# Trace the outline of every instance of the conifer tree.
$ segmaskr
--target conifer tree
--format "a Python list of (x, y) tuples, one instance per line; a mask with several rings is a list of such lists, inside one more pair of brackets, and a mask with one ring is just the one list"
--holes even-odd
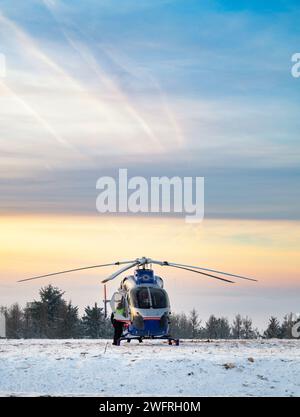
[(265, 337), (268, 338), (280, 338), (281, 334), (281, 329), (280, 324), (277, 318), (273, 316), (269, 319), (269, 324), (264, 334)]

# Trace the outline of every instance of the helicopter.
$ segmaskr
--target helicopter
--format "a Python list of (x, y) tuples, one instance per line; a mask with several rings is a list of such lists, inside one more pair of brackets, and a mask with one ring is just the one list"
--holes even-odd
[[(167, 292), (164, 288), (164, 280), (153, 272), (152, 265), (166, 266), (192, 272), (228, 283), (233, 284), (232, 278), (236, 278), (251, 281), (258, 281), (255, 279), (246, 277), (239, 275), (202, 267), (157, 260), (145, 257), (141, 257), (134, 260), (119, 261), (112, 263), (96, 265), (61, 271), (19, 280), (18, 282), (22, 282), (78, 271), (109, 266), (115, 266), (126, 265), (110, 275), (101, 282), (104, 284), (104, 305), (105, 317), (107, 317), (107, 303), (109, 303), (115, 320), (123, 323), (123, 331), (117, 343), (119, 346), (122, 340), (130, 341), (136, 339), (141, 342), (145, 339), (166, 339), (170, 345), (174, 344), (179, 346), (179, 340), (170, 335), (170, 320), (171, 310), (169, 298)], [(114, 279), (134, 267), (134, 275), (128, 275), (123, 278), (117, 291), (112, 295), (111, 300), (107, 299), (106, 290), (106, 283)], [(122, 315), (117, 311), (122, 305)]]

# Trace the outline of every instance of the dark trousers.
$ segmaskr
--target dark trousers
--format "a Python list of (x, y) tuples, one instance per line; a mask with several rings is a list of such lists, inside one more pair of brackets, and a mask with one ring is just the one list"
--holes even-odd
[(119, 321), (115, 320), (113, 320), (114, 334), (113, 343), (116, 344), (117, 344), (118, 339), (120, 339), (122, 335), (123, 329), (123, 323)]

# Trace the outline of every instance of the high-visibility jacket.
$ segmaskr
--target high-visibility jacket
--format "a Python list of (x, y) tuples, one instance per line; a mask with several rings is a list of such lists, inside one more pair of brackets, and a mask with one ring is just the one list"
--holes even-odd
[(116, 314), (123, 316), (125, 316), (125, 308), (118, 308), (120, 309), (116, 309)]

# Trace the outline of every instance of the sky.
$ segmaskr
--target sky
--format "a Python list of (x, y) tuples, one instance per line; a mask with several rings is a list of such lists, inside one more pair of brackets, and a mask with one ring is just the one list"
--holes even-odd
[[(164, 271), (175, 311), (187, 311), (195, 306), (204, 318), (211, 312), (231, 316), (238, 312), (251, 315), (261, 324), (271, 314), (282, 316), (285, 312), (296, 311), (299, 301), (299, 240), (300, 164), (299, 139), (300, 123), (299, 80), (291, 76), (291, 56), (299, 50), (300, 29), (299, 25), (300, 9), (297, 1), (257, 1), (128, 0), (120, 1), (0, 0), (0, 54), (5, 57), (6, 71), (0, 78), (0, 283), (1, 287), (0, 304), (22, 303), (38, 294), (38, 283), (16, 286), (15, 281), (20, 277), (81, 265), (105, 262), (144, 255), (227, 270), (260, 278), (257, 285), (241, 283), (230, 289), (172, 271)], [(96, 180), (103, 175), (116, 176), (119, 168), (127, 168), (130, 176), (203, 176), (205, 180), (205, 219), (200, 225), (187, 225), (182, 217), (166, 215), (104, 216), (96, 212)], [(101, 288), (93, 273), (54, 281), (81, 307), (95, 301), (95, 295)]]

